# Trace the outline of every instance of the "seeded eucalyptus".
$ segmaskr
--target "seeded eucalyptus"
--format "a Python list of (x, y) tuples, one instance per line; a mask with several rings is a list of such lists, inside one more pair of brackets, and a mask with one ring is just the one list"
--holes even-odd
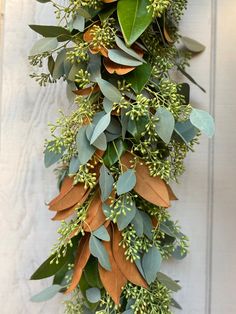
[(45, 143), (44, 159), (46, 167), (55, 166), (58, 182), (59, 193), (48, 205), (55, 221), (61, 221), (58, 241), (53, 247), (50, 257), (36, 270), (31, 279), (36, 280), (53, 276), (52, 285), (31, 299), (35, 302), (48, 300), (58, 292), (66, 294), (65, 313), (70, 314), (94, 313), (107, 314), (163, 314), (173, 313), (175, 308), (181, 308), (172, 295), (181, 288), (176, 278), (172, 279), (162, 272), (162, 265), (169, 259), (182, 259), (188, 254), (188, 239), (181, 231), (179, 224), (171, 219), (168, 209), (177, 198), (170, 186), (184, 171), (184, 161), (189, 151), (193, 151), (201, 132), (210, 137), (214, 135), (214, 123), (212, 117), (206, 112), (192, 107), (190, 103), (190, 87), (188, 83), (174, 81), (175, 73), (180, 72), (184, 77), (204, 90), (186, 71), (190, 58), (204, 50), (204, 46), (192, 39), (180, 35), (178, 25), (187, 3), (186, 0), (71, 0), (66, 1), (46, 0), (36, 0), (41, 3), (53, 6), (58, 21), (57, 26), (45, 25), (30, 25), (31, 29), (43, 36), (34, 44), (28, 60), (32, 66), (38, 68), (30, 75), (42, 86), (59, 81), (66, 86), (68, 98), (71, 103), (71, 109), (68, 115), (61, 111), (56, 121), (49, 124), (51, 136)]

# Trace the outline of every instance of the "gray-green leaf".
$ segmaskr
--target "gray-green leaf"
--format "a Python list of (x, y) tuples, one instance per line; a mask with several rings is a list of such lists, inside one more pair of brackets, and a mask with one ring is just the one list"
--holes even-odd
[(58, 45), (58, 41), (57, 38), (53, 38), (47, 37), (49, 38), (43, 38), (37, 41), (32, 48), (30, 52), (30, 56), (35, 56), (33, 55), (41, 54), (45, 52), (50, 52), (55, 49), (56, 49)]
[(195, 53), (199, 53), (204, 51), (205, 50), (205, 46), (199, 42), (195, 40), (188, 37), (183, 36), (181, 39), (185, 47), (190, 51)]
[(90, 288), (86, 290), (86, 296), (89, 302), (94, 303), (96, 303), (100, 301), (101, 297), (101, 293), (100, 289), (99, 289), (95, 287), (94, 288)]
[(133, 169), (129, 169), (121, 175), (119, 176), (116, 187), (117, 189), (117, 194), (120, 195), (126, 193), (130, 191), (135, 187), (136, 183), (136, 179), (135, 170)]
[(95, 236), (91, 235), (89, 243), (90, 250), (91, 254), (97, 258), (101, 266), (105, 269), (109, 271), (111, 271), (111, 267), (108, 254), (104, 246), (101, 241), (96, 238)]
[(73, 28), (81, 32), (85, 31), (84, 30), (85, 24), (85, 18), (83, 16), (79, 15), (77, 15), (73, 20)]
[(97, 229), (91, 233), (99, 239), (105, 241), (110, 241), (110, 236), (106, 228), (103, 225)]
[(193, 108), (191, 113), (190, 116), (190, 120), (192, 124), (204, 133), (209, 137), (211, 137), (214, 135), (215, 131), (215, 126), (213, 117), (207, 112), (206, 111)]
[(76, 137), (76, 141), (78, 153), (78, 157), (82, 165), (86, 164), (88, 161), (91, 158), (95, 151), (96, 150), (94, 146), (90, 145), (86, 135), (86, 126), (84, 126), (79, 129), (79, 130)]
[(118, 49), (111, 49), (107, 51), (109, 52), (108, 53), (109, 59), (118, 64), (124, 65), (127, 66), (138, 66), (144, 63), (132, 57), (123, 51)]
[(98, 77), (96, 80), (100, 88), (103, 95), (111, 101), (117, 103), (119, 103), (122, 97), (122, 96), (119, 90), (113, 85), (107, 81), (102, 79)]
[(90, 143), (93, 144), (96, 140), (106, 129), (110, 123), (111, 119), (111, 114), (109, 113), (111, 112), (107, 113), (103, 116), (101, 118), (98, 122), (95, 127), (91, 138)]
[(127, 200), (125, 196), (124, 197), (119, 208), (116, 210), (120, 211), (120, 213), (117, 219), (117, 222), (118, 228), (120, 231), (127, 227), (131, 222), (135, 216), (136, 214), (137, 209), (134, 200), (130, 205), (130, 202), (127, 202)]
[(32, 297), (31, 296), (31, 301), (34, 302), (43, 302), (49, 300), (55, 296), (56, 294), (62, 290), (62, 286), (58, 285), (53, 285), (45, 289), (38, 294)]
[(167, 144), (170, 142), (172, 135), (174, 130), (175, 122), (174, 118), (171, 112), (164, 107), (159, 107), (156, 112), (156, 116), (157, 116), (159, 120), (157, 122), (155, 128), (157, 133), (162, 140)]
[(182, 140), (187, 144), (194, 139), (196, 135), (197, 135), (199, 131), (198, 130), (190, 121), (191, 120), (188, 120), (184, 122), (179, 122), (175, 123), (175, 131)]
[(160, 270), (162, 259), (160, 252), (157, 247), (153, 247), (149, 249), (147, 253), (145, 253), (142, 259), (142, 265), (144, 270), (146, 281), (147, 279), (148, 284), (152, 283), (156, 278), (157, 276), (157, 274)]
[(105, 165), (101, 165), (103, 166), (100, 169), (100, 173), (99, 182), (101, 193), (101, 198), (103, 202), (107, 200), (111, 193), (113, 188), (114, 180), (111, 174), (108, 169), (107, 169)]
[(181, 287), (177, 282), (173, 280), (165, 274), (160, 272), (158, 272), (157, 277), (158, 281), (163, 284), (170, 290), (176, 292), (180, 290), (181, 288)]
[(137, 53), (132, 49), (127, 47), (125, 43), (117, 36), (115, 36), (115, 39), (117, 46), (127, 54), (140, 61), (140, 62), (145, 63), (146, 61)]

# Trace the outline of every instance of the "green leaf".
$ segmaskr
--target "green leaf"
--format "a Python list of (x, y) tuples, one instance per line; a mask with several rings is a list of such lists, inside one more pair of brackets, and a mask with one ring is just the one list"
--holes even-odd
[(173, 257), (178, 260), (181, 260), (185, 258), (187, 254), (187, 253), (186, 251), (183, 255), (182, 252), (181, 248), (180, 246), (176, 246), (176, 247), (173, 253), (172, 252), (172, 257)]
[(101, 21), (102, 22), (104, 21), (113, 14), (116, 10), (116, 5), (111, 7), (110, 6), (107, 8), (106, 8), (99, 12), (99, 14), (98, 14)]
[(117, 10), (119, 23), (126, 43), (130, 47), (140, 36), (146, 29), (152, 21), (152, 14), (151, 9), (148, 13), (147, 6), (150, 4), (149, 0), (122, 0), (118, 1)]
[[(57, 37), (58, 41), (64, 41), (69, 39), (71, 35), (69, 31), (68, 30), (64, 28), (59, 26), (41, 25), (29, 25), (29, 26), (31, 29), (44, 37)], [(65, 37), (66, 35), (66, 39)]]
[(117, 187), (117, 194), (120, 195), (128, 192), (132, 190), (136, 184), (136, 177), (135, 172), (133, 169), (129, 169), (121, 175), (120, 175), (118, 179), (116, 189)]
[(94, 303), (96, 303), (100, 301), (101, 297), (101, 293), (100, 289), (99, 289), (95, 287), (94, 288), (90, 288), (86, 290), (86, 296), (89, 302)]
[(48, 146), (46, 148), (44, 152), (44, 164), (46, 168), (50, 167), (51, 166), (60, 160), (64, 153), (65, 149), (63, 147), (60, 153), (54, 152), (55, 151), (50, 151), (50, 147), (54, 145), (54, 141), (52, 142), (50, 142)]
[(182, 308), (178, 302), (177, 304), (177, 301), (175, 299), (171, 298), (171, 306), (172, 306), (178, 309), (182, 310)]
[(188, 120), (184, 122), (177, 122), (175, 125), (175, 131), (182, 140), (187, 144), (195, 138), (199, 131), (198, 130), (196, 127), (194, 127), (190, 121), (191, 120)]
[(148, 284), (152, 284), (151, 283), (156, 280), (157, 274), (160, 270), (162, 259), (160, 252), (157, 247), (154, 247), (153, 245), (153, 247), (149, 249), (147, 253), (145, 253), (142, 259), (142, 265), (144, 270), (146, 281), (147, 279)]
[(58, 285), (53, 285), (49, 287), (48, 287), (38, 294), (32, 297), (31, 296), (31, 301), (34, 302), (43, 302), (49, 300), (55, 296), (56, 294), (62, 290), (62, 286)]
[(125, 195), (122, 199), (121, 203), (117, 210), (118, 211), (120, 212), (119, 217), (118, 215), (117, 222), (118, 228), (120, 231), (127, 227), (131, 222), (135, 216), (136, 214), (137, 209), (134, 200), (130, 205), (130, 202), (128, 202), (126, 197)]
[(132, 49), (127, 47), (123, 41), (117, 36), (115, 36), (115, 39), (117, 46), (127, 54), (134, 58), (138, 60), (142, 63), (146, 63), (146, 61), (137, 53)]
[(178, 237), (178, 234), (176, 234), (176, 231), (170, 223), (167, 222), (169, 221), (166, 221), (161, 223), (159, 229), (160, 227), (160, 230), (171, 237), (176, 238)]
[(103, 102), (103, 106), (104, 110), (106, 113), (110, 113), (111, 112), (113, 108), (113, 104), (112, 101), (111, 101), (105, 97), (104, 96)]
[(139, 93), (141, 92), (148, 81), (150, 77), (152, 71), (152, 67), (148, 64), (143, 64), (138, 67), (133, 71), (131, 72), (125, 77), (128, 83), (130, 83), (132, 88), (135, 91), (133, 92)]
[(136, 140), (140, 139), (142, 132), (144, 132), (146, 128), (146, 126), (149, 120), (147, 116), (143, 116), (136, 120), (129, 119), (128, 124), (127, 130)]
[(124, 314), (134, 314), (134, 311), (131, 309), (129, 309), (123, 312), (121, 313)]
[(48, 58), (48, 69), (50, 74), (52, 75), (53, 73), (54, 68), (55, 64), (55, 62), (52, 56), (50, 55)]
[(141, 217), (142, 215), (143, 223), (143, 232), (151, 241), (152, 239), (152, 230), (153, 228), (152, 221), (149, 215), (146, 213), (142, 211), (140, 211)]
[(90, 73), (90, 80), (93, 82), (98, 82), (96, 81), (100, 78), (101, 80), (101, 55), (97, 54), (93, 55), (94, 54), (89, 54), (89, 59), (87, 71)]
[(189, 84), (185, 83), (182, 83), (178, 85), (179, 90), (178, 91), (180, 95), (184, 96), (185, 104), (186, 105), (188, 105), (190, 101), (190, 88)]
[(110, 123), (111, 119), (111, 113), (109, 112), (102, 116), (100, 120), (97, 123), (93, 131), (93, 133), (91, 137), (90, 144), (93, 144), (97, 139), (106, 129)]
[(195, 53), (199, 53), (204, 51), (205, 50), (205, 46), (200, 43), (197, 41), (188, 37), (183, 36), (182, 38), (181, 36), (181, 39), (185, 47), (190, 51)]
[(103, 225), (97, 229), (91, 233), (99, 239), (105, 241), (110, 241), (110, 236), (106, 228)]
[(77, 157), (73, 156), (70, 161), (69, 168), (69, 174), (76, 174), (78, 171), (80, 167), (81, 163), (79, 157), (78, 159), (78, 155)]
[(134, 225), (134, 228), (136, 232), (139, 237), (143, 236), (144, 230), (144, 224), (142, 216), (139, 210), (138, 211), (137, 209), (136, 214), (134, 218), (131, 223)]
[(194, 84), (198, 87), (205, 93), (206, 93), (206, 91), (202, 86), (197, 83), (195, 79), (193, 79), (193, 77), (185, 71), (182, 67), (179, 66), (177, 67), (180, 72)]
[(43, 3), (47, 3), (52, 1), (50, 0), (35, 0), (38, 2)]
[(170, 290), (176, 292), (180, 290), (181, 288), (181, 286), (175, 281), (171, 279), (171, 278), (164, 274), (160, 272), (158, 272), (157, 277), (158, 281), (164, 285)]
[(95, 287), (102, 288), (103, 286), (100, 279), (98, 269), (98, 261), (96, 257), (90, 256), (89, 260), (84, 270), (84, 275), (86, 280), (91, 287)]
[(103, 268), (109, 271), (111, 271), (111, 267), (108, 254), (106, 250), (101, 241), (91, 234), (89, 245), (91, 254), (95, 257), (97, 257), (100, 264)]
[(36, 42), (32, 48), (30, 52), (30, 56), (32, 56), (44, 53), (45, 52), (50, 52), (55, 49), (56, 49), (58, 45), (58, 41), (56, 38), (52, 38), (48, 37), (49, 38), (43, 38), (37, 41)]
[(109, 167), (116, 163), (122, 155), (127, 149), (127, 145), (122, 139), (118, 139), (114, 141), (110, 143), (109, 143), (105, 154), (103, 157), (104, 164)]
[(103, 202), (107, 200), (111, 193), (113, 189), (114, 180), (111, 174), (108, 169), (107, 169), (105, 165), (102, 165), (100, 169), (99, 184), (101, 192), (101, 198)]
[(119, 103), (122, 97), (121, 93), (120, 92), (117, 88), (107, 81), (102, 79), (98, 77), (96, 80), (100, 88), (103, 95), (108, 99), (113, 102), (118, 103)]
[(102, 204), (102, 209), (105, 216), (108, 218), (111, 216), (111, 212), (112, 208), (110, 206), (105, 203)]
[(64, 63), (64, 61), (66, 57), (66, 49), (62, 49), (64, 50), (61, 50), (57, 56), (55, 63), (54, 69), (53, 71), (53, 75), (52, 75), (54, 79), (58, 79), (65, 74)]
[(190, 120), (192, 124), (204, 133), (209, 137), (211, 138), (214, 135), (215, 131), (215, 126), (213, 117), (207, 112), (205, 111), (193, 108), (190, 115)]
[(78, 157), (82, 165), (86, 164), (91, 158), (95, 151), (96, 150), (94, 146), (90, 145), (90, 144), (87, 138), (86, 133), (87, 126), (84, 126), (79, 129), (79, 130), (76, 137), (76, 141), (78, 153)]
[(159, 120), (157, 122), (155, 128), (157, 133), (162, 140), (167, 144), (170, 142), (174, 129), (175, 124), (175, 120), (171, 112), (164, 107), (159, 107), (156, 112), (156, 116)]
[(109, 49), (108, 51), (108, 55), (109, 59), (118, 64), (124, 65), (127, 66), (138, 66), (142, 64), (144, 62), (139, 61), (136, 59), (135, 59), (123, 51), (118, 49)]
[(74, 29), (79, 30), (77, 31), (83, 32), (85, 27), (85, 18), (83, 16), (79, 15), (77, 15), (73, 20), (73, 24), (72, 24)]
[[(93, 146), (103, 151), (105, 151), (107, 147), (107, 141), (105, 133), (101, 133), (98, 137), (93, 143), (92, 146)], [(86, 134), (87, 138), (89, 141), (90, 143), (95, 127), (95, 125), (93, 124), (91, 124), (87, 126)], [(94, 122), (97, 123), (97, 121)]]

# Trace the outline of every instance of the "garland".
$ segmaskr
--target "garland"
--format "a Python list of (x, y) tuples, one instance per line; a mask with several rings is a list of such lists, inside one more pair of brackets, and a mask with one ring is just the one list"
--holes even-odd
[(54, 216), (52, 220), (61, 222), (58, 241), (53, 247), (50, 257), (36, 270), (31, 279), (36, 280), (53, 276), (53, 284), (31, 299), (36, 302), (48, 300), (59, 292), (66, 294), (65, 313), (155, 314), (172, 313), (173, 307), (181, 308), (172, 295), (181, 288), (178, 282), (161, 272), (161, 265), (170, 258), (183, 259), (188, 252), (188, 238), (181, 232), (179, 224), (172, 220), (167, 208), (177, 199), (169, 184), (177, 179), (184, 171), (184, 161), (188, 152), (193, 150), (201, 131), (210, 137), (214, 134), (214, 123), (212, 117), (206, 112), (192, 107), (189, 103), (189, 84), (174, 81), (174, 73), (178, 72), (205, 91), (186, 71), (190, 58), (205, 49), (203, 45), (178, 33), (178, 25), (186, 5), (187, 0), (65, 0), (62, 5), (54, 0), (37, 0), (38, 2), (52, 4), (59, 26), (30, 25), (31, 29), (43, 36), (32, 48), (29, 59), (31, 65), (38, 67), (41, 71), (30, 75), (43, 86), (63, 79), (67, 84), (67, 93), (72, 104), (69, 116), (62, 112), (54, 124), (50, 124), (51, 137), (45, 143), (45, 166), (49, 167), (57, 163), (56, 171), (58, 179), (59, 194), (47, 205)]

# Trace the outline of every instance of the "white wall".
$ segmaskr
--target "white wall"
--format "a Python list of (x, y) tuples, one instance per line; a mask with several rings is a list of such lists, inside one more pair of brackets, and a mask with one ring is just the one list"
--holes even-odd
[[(193, 60), (190, 72), (207, 90), (207, 95), (192, 85), (192, 103), (211, 112), (216, 118), (217, 132), (214, 140), (210, 142), (202, 136), (201, 144), (187, 160), (187, 172), (181, 179), (181, 185), (175, 187), (180, 200), (172, 209), (173, 215), (179, 219), (191, 241), (191, 254), (182, 262), (165, 265), (171, 276), (181, 280), (184, 289), (175, 297), (183, 306), (183, 314), (236, 314), (236, 300), (234, 296), (234, 284), (236, 280), (235, 224), (236, 208), (233, 201), (236, 170), (235, 126), (236, 108), (235, 100), (236, 96), (235, 80), (236, 64), (236, 2), (232, 0), (191, 0), (182, 25), (182, 34), (195, 38), (207, 46), (206, 52)], [(0, 38), (3, 43), (0, 53), (2, 71), (0, 81), (1, 102), (0, 185), (0, 270), (1, 277), (0, 300), (2, 314), (62, 313), (63, 309), (58, 298), (45, 304), (33, 304), (29, 302), (30, 296), (46, 286), (47, 282), (29, 282), (28, 278), (32, 272), (47, 255), (56, 238), (57, 223), (50, 221), (50, 216), (44, 203), (55, 194), (55, 182), (53, 174), (44, 169), (42, 161), (43, 140), (47, 135), (47, 121), (54, 121), (59, 107), (63, 107), (67, 104), (64, 90), (57, 85), (41, 88), (28, 77), (29, 69), (26, 56), (36, 36), (26, 27), (28, 23), (46, 23), (51, 19), (47, 7), (28, 0), (6, 0), (2, 7), (4, 28), (1, 27)]]

